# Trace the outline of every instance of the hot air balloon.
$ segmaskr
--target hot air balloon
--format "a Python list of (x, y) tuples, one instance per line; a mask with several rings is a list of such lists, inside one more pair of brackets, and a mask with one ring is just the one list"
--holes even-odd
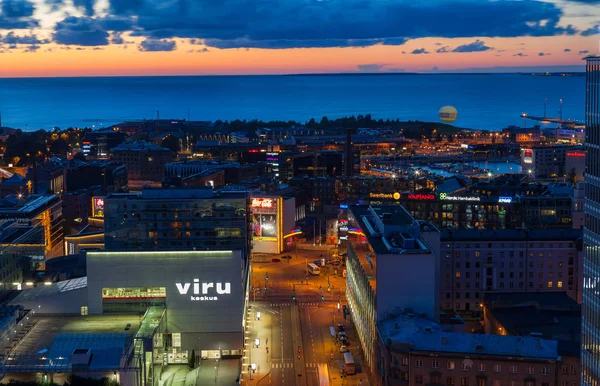
[(447, 123), (452, 123), (457, 120), (458, 114), (457, 110), (455, 107), (451, 106), (443, 106), (439, 111), (439, 117), (442, 122)]

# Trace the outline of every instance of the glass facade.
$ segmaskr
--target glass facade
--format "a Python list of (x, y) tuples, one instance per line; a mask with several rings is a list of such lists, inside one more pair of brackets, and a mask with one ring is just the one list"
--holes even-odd
[(246, 198), (189, 198), (185, 199), (171, 198), (148, 199), (132, 196), (119, 195), (107, 197), (106, 201), (105, 224), (105, 250), (241, 250), (245, 256), (249, 249), (248, 238), (248, 218)]
[(600, 256), (600, 194), (600, 133), (600, 57), (588, 57), (586, 68), (586, 104), (585, 108), (586, 128), (586, 150), (585, 199), (584, 258), (583, 275), (584, 279), (583, 288), (582, 321), (582, 385), (600, 385)]

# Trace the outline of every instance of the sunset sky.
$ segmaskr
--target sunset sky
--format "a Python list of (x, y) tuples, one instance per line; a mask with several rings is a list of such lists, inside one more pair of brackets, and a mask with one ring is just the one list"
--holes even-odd
[(579, 70), (583, 63), (581, 58), (598, 52), (600, 43), (600, 0), (490, 1), (480, 0), (109, 0), (0, 0), (0, 77), (33, 77), (123, 75), (234, 74), (322, 73), (329, 72), (410, 72)]

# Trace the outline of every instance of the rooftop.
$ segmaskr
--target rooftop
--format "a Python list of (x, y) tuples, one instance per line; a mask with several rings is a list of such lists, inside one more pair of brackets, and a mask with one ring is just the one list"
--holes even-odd
[(501, 324), (509, 335), (528, 336), (532, 334), (539, 334), (546, 339), (554, 339), (559, 341), (559, 351), (561, 355), (568, 355), (579, 356), (581, 339), (581, 307), (565, 293), (553, 292), (544, 293), (519, 292), (515, 293), (501, 293), (487, 294), (484, 299), (487, 311)]
[(21, 215), (37, 214), (36, 212), (45, 208), (54, 200), (58, 201), (57, 195), (52, 194), (46, 195), (29, 195), (27, 199), (14, 201), (5, 199), (0, 200), (0, 216)]
[[(76, 350), (90, 351), (92, 355), (89, 364), (90, 370), (111, 370), (120, 368), (124, 350), (140, 326), (141, 317), (137, 315), (122, 315), (72, 316), (60, 315), (62, 316), (48, 316), (38, 317), (39, 321), (29, 334), (16, 346), (11, 354), (4, 363), (7, 372), (35, 372), (47, 369), (61, 369), (69, 372), (74, 361), (72, 357)], [(131, 328), (125, 329), (129, 323)]]
[(483, 242), (489, 240), (496, 242), (501, 241), (515, 241), (538, 240), (575, 241), (583, 236), (583, 231), (580, 229), (542, 229), (520, 230), (513, 229), (493, 230), (486, 230), (465, 229), (461, 230), (441, 230), (441, 242), (447, 242), (470, 241)]
[(54, 282), (48, 285), (40, 283), (35, 287), (27, 288), (23, 290), (12, 300), (11, 304), (17, 304), (54, 295), (58, 293), (62, 293), (87, 287), (87, 276), (79, 278), (56, 282)]
[(111, 152), (128, 151), (141, 151), (146, 150), (161, 151), (170, 152), (170, 150), (166, 148), (159, 146), (149, 142), (141, 141), (137, 141), (135, 142), (123, 143), (115, 147), (110, 150)]
[(445, 332), (438, 323), (430, 319), (406, 311), (401, 314), (382, 321), (378, 323), (378, 330), (384, 342), (390, 340), (393, 347), (400, 349), (408, 347), (414, 351), (469, 355), (505, 356), (536, 359), (558, 359), (557, 341), (528, 337), (474, 334), (451, 332)]

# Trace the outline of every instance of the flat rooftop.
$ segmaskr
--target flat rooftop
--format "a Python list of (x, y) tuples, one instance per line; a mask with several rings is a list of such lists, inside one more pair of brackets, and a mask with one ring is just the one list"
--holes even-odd
[(556, 341), (524, 336), (509, 336), (481, 334), (474, 334), (444, 331), (438, 323), (428, 318), (408, 312), (400, 314), (384, 320), (378, 323), (378, 329), (383, 341), (392, 340), (392, 346), (401, 349), (409, 348), (413, 351), (429, 353), (441, 353), (467, 355), (507, 356), (520, 358), (543, 359), (549, 360), (558, 358), (558, 345)]
[(493, 316), (505, 329), (508, 334), (522, 336), (529, 336), (533, 333), (539, 334), (546, 339), (556, 339), (559, 344), (559, 351), (561, 355), (579, 356), (581, 341), (581, 306), (574, 300), (568, 297), (566, 293), (554, 292), (544, 293), (522, 292), (504, 293), (485, 294), (484, 301), (488, 314)]
[(428, 247), (420, 240), (421, 232), (425, 227), (414, 219), (402, 206), (392, 205), (369, 206), (365, 205), (351, 205), (349, 209), (349, 226), (348, 231), (349, 241), (370, 283), (371, 288), (376, 292), (376, 279), (377, 255), (397, 255), (400, 259), (403, 255), (414, 254), (427, 254), (431, 253)]
[(441, 242), (460, 241), (470, 241), (483, 242), (487, 240), (500, 241), (534, 241), (538, 240), (573, 241), (583, 237), (583, 230), (579, 229), (537, 229), (526, 230), (504, 229), (500, 230), (441, 230)]
[[(99, 336), (102, 334), (125, 334), (132, 337), (136, 332), (140, 326), (142, 317), (137, 314), (133, 315), (98, 315), (90, 316), (68, 315), (46, 316), (34, 316), (40, 320), (32, 330), (14, 349), (13, 354), (28, 354), (40, 352), (45, 349), (49, 350), (58, 334), (95, 334)], [(131, 324), (130, 329), (125, 330), (127, 324)]]

